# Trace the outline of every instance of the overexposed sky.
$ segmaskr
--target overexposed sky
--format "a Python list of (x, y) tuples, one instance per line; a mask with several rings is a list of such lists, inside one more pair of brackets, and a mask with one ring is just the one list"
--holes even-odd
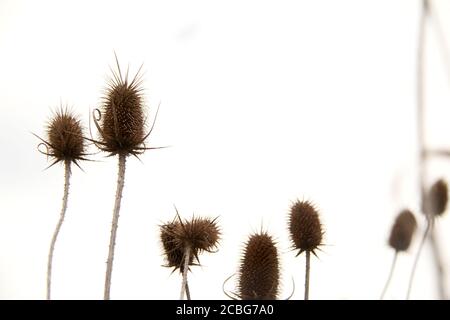
[[(185, 218), (194, 214), (218, 217), (224, 235), (218, 252), (201, 256), (202, 267), (194, 267), (189, 279), (193, 299), (223, 299), (222, 282), (237, 270), (243, 243), (249, 234), (262, 226), (276, 238), (282, 262), (283, 289), (280, 298), (290, 295), (292, 275), (298, 287), (292, 299), (303, 299), (304, 257), (295, 258), (290, 250), (286, 222), (290, 203), (296, 199), (311, 199), (319, 208), (326, 233), (324, 250), (311, 263), (311, 299), (378, 299), (388, 273), (393, 253), (386, 245), (393, 219), (404, 206), (417, 210), (416, 94), (416, 51), (420, 1), (403, 0), (237, 1), (0, 1), (0, 217), (0, 299), (45, 299), (47, 251), (59, 216), (63, 183), (63, 166), (42, 170), (49, 164), (36, 148), (39, 142), (30, 132), (43, 135), (46, 121), (60, 102), (69, 104), (88, 127), (90, 111), (99, 106), (115, 51), (124, 69), (129, 63), (132, 74), (143, 64), (146, 102), (151, 119), (160, 101), (162, 106), (149, 145), (172, 147), (144, 153), (141, 163), (133, 157), (128, 160), (111, 287), (111, 299), (178, 299), (182, 277), (163, 267), (158, 225), (174, 217), (174, 203)], [(73, 170), (67, 217), (59, 236), (54, 255), (52, 297), (56, 299), (102, 299), (118, 160), (96, 153), (93, 161)], [(427, 47), (427, 143), (434, 147), (450, 148), (450, 84), (434, 30), (429, 28)], [(436, 299), (431, 256), (427, 245), (417, 272), (412, 298)], [(404, 299), (413, 257), (419, 243), (417, 236), (409, 254), (401, 254), (392, 285), (385, 298)], [(450, 2), (434, 0), (445, 31), (444, 38), (450, 43)], [(429, 183), (440, 176), (450, 178), (450, 159), (431, 162)], [(437, 225), (442, 247), (450, 245), (448, 213)], [(450, 272), (450, 254), (444, 249), (445, 268)], [(424, 218), (417, 214), (420, 233), (424, 228)]]

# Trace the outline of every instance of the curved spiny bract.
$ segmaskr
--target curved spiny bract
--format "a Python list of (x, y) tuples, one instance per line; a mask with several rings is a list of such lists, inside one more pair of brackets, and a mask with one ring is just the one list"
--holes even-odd
[(294, 249), (299, 250), (297, 256), (306, 251), (312, 252), (314, 255), (316, 249), (322, 244), (322, 240), (323, 234), (322, 227), (317, 210), (309, 201), (296, 201), (291, 207), (289, 218), (289, 228), (290, 236)]
[(246, 243), (241, 262), (239, 273), (238, 296), (244, 300), (273, 300), (277, 299), (279, 287), (280, 268), (279, 264), (277, 248), (271, 236), (266, 233), (252, 234)]
[(389, 244), (394, 250), (399, 251), (404, 251), (408, 250), (412, 240), (415, 231), (417, 227), (417, 223), (414, 216), (410, 210), (405, 209), (399, 213), (392, 227), (392, 228), (389, 240)]

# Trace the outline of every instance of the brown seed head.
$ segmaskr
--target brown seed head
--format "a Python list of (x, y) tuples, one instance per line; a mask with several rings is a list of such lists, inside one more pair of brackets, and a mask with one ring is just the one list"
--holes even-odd
[(194, 257), (198, 263), (199, 261), (198, 255), (202, 253), (203, 251), (212, 252), (217, 249), (218, 243), (220, 239), (220, 231), (216, 223), (216, 219), (194, 217), (189, 221), (182, 222), (179, 218), (162, 226), (161, 227), (161, 239), (167, 262), (167, 267), (173, 267), (183, 272), (184, 255), (186, 247), (189, 247), (191, 251), (189, 265), (194, 265)]
[(313, 253), (322, 243), (323, 232), (318, 213), (314, 206), (309, 201), (296, 201), (291, 207), (289, 219), (289, 230), (294, 249), (299, 250), (297, 256), (304, 251), (309, 251)]
[(146, 138), (145, 129), (144, 104), (141, 85), (142, 83), (139, 70), (131, 82), (128, 79), (128, 73), (123, 77), (116, 57), (118, 72), (114, 71), (103, 98), (103, 104), (100, 112), (101, 123), (98, 125), (98, 119), (93, 119), (100, 133), (100, 140), (97, 144), (101, 150), (111, 153), (109, 155), (122, 154), (128, 155), (132, 154), (136, 155), (144, 152), (146, 148), (144, 143)]
[[(160, 236), (166, 260), (166, 267), (174, 268), (174, 272), (179, 269), (182, 274), (184, 270), (183, 256), (184, 254), (183, 248), (178, 246), (179, 242), (175, 237), (175, 229), (180, 228), (180, 224), (177, 220), (163, 225), (160, 228)], [(191, 254), (189, 261), (189, 265), (193, 265), (194, 256)]]
[(68, 161), (73, 162), (78, 165), (77, 161), (81, 160), (85, 160), (86, 152), (85, 153), (86, 147), (83, 132), (83, 128), (80, 119), (66, 108), (60, 107), (49, 121), (46, 128), (47, 134), (47, 141), (37, 136), (47, 148), (46, 152), (41, 151), (41, 152), (55, 159), (52, 165), (58, 162), (63, 161)]
[(409, 248), (412, 238), (417, 227), (417, 223), (415, 218), (411, 211), (406, 209), (402, 211), (397, 217), (392, 228), (389, 240), (389, 245), (397, 251), (405, 251)]
[(425, 213), (434, 216), (438, 216), (443, 214), (446, 210), (448, 199), (448, 187), (446, 181), (442, 179), (440, 179), (434, 183), (425, 197), (424, 201), (425, 207), (423, 208)]
[(251, 235), (246, 243), (240, 266), (238, 288), (239, 292), (238, 296), (244, 300), (273, 300), (277, 299), (279, 283), (279, 263), (277, 250), (274, 242), (271, 236), (265, 233)]

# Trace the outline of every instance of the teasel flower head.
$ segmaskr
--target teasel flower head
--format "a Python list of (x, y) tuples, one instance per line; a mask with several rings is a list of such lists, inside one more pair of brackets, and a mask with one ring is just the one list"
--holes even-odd
[(143, 153), (146, 150), (156, 148), (146, 148), (145, 141), (152, 131), (155, 123), (158, 111), (156, 113), (152, 126), (148, 132), (145, 132), (146, 126), (145, 107), (142, 84), (141, 67), (131, 81), (128, 78), (128, 71), (123, 75), (116, 55), (117, 71), (112, 70), (112, 76), (105, 91), (101, 108), (94, 110), (94, 122), (100, 135), (98, 140), (92, 140), (100, 150), (109, 153), (109, 157), (119, 154), (136, 156)]
[(189, 247), (191, 251), (189, 262), (190, 266), (195, 265), (194, 259), (200, 264), (198, 255), (204, 252), (214, 252), (217, 250), (220, 238), (220, 230), (215, 219), (199, 217), (193, 217), (189, 220), (182, 221), (178, 214), (175, 220), (161, 226), (161, 231), (160, 235), (164, 253), (167, 262), (166, 267), (174, 267), (174, 270), (180, 269), (181, 274), (184, 270), (183, 267), (185, 249)]
[(439, 179), (432, 185), (427, 194), (425, 194), (423, 211), (424, 213), (433, 217), (436, 216), (441, 216), (446, 210), (448, 199), (448, 187), (447, 182), (443, 179)]
[(392, 227), (390, 236), (389, 240), (389, 244), (392, 248), (398, 252), (401, 251), (407, 251), (412, 241), (413, 236), (417, 227), (417, 223), (415, 218), (413, 214), (410, 210), (406, 209), (399, 213)]
[(309, 201), (301, 201), (297, 200), (291, 207), (289, 218), (289, 231), (292, 244), (294, 250), (299, 250), (297, 256), (301, 254), (302, 252), (307, 251), (311, 252), (315, 255), (315, 251), (322, 243), (323, 234), (322, 227), (317, 210)]
[(279, 292), (280, 264), (276, 245), (272, 237), (264, 232), (251, 235), (246, 243), (241, 261), (239, 273), (238, 292), (237, 296), (243, 300), (276, 300)]
[[(61, 106), (58, 110), (55, 111), (52, 117), (49, 121), (46, 128), (47, 140), (33, 134), (42, 141), (37, 148), (40, 152), (53, 159), (53, 161), (49, 167), (50, 167), (59, 162), (72, 162), (78, 166), (79, 166), (78, 162), (82, 160), (88, 160), (86, 150), (87, 148), (82, 125), (80, 118), (66, 108)], [(40, 149), (41, 145), (45, 147), (45, 151)]]
[[(160, 237), (163, 248), (164, 256), (165, 254), (166, 263), (165, 267), (173, 268), (173, 272), (179, 269), (182, 274), (184, 270), (183, 258), (184, 254), (183, 248), (179, 247), (179, 241), (175, 237), (175, 229), (180, 227), (179, 221), (173, 221), (160, 226)], [(194, 256), (190, 254), (189, 265), (194, 265), (193, 260)]]

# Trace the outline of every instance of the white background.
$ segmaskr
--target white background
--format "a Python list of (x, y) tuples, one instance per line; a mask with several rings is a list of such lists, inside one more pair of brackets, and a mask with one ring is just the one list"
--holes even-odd
[[(162, 106), (149, 145), (171, 148), (146, 152), (140, 159), (129, 158), (119, 225), (111, 293), (112, 299), (178, 299), (181, 277), (163, 266), (158, 225), (174, 217), (174, 203), (185, 218), (194, 214), (218, 217), (223, 234), (219, 252), (201, 256), (202, 267), (194, 267), (189, 279), (193, 299), (223, 299), (223, 279), (237, 271), (242, 247), (249, 234), (262, 228), (276, 237), (282, 263), (283, 286), (280, 299), (290, 294), (292, 276), (298, 287), (292, 299), (303, 299), (304, 256), (295, 259), (288, 240), (287, 215), (291, 202), (298, 198), (312, 200), (320, 209), (325, 235), (323, 250), (311, 263), (311, 299), (378, 299), (386, 278), (394, 252), (386, 245), (392, 222), (400, 209), (408, 207), (417, 212), (416, 81), (416, 54), (420, 1), (403, 0), (365, 1), (349, 0), (331, 1), (19, 1), (0, 0), (0, 299), (45, 299), (47, 252), (60, 209), (63, 183), (63, 168), (59, 164), (45, 171), (48, 161), (35, 149), (39, 141), (30, 132), (45, 136), (45, 123), (60, 103), (71, 105), (87, 128), (91, 109), (98, 107), (116, 52), (124, 69), (129, 63), (132, 74), (143, 62), (145, 97), (151, 119), (160, 100)], [(95, 153), (96, 162), (82, 163), (84, 172), (74, 167), (67, 216), (56, 245), (53, 270), (53, 299), (102, 299), (118, 159)], [(427, 143), (434, 147), (450, 148), (450, 95), (448, 76), (433, 28), (429, 30), (427, 46)], [(437, 299), (431, 254), (426, 246), (416, 277), (412, 298)], [(409, 253), (400, 256), (392, 285), (385, 298), (404, 299), (413, 257), (419, 243), (417, 236)], [(448, 252), (450, 219), (447, 214), (437, 225), (447, 269), (450, 273), (450, 256)], [(450, 158), (431, 162), (429, 183), (442, 176), (450, 179)], [(450, 1), (433, 1), (443, 24), (446, 40), (450, 42)], [(423, 217), (417, 213), (420, 234), (425, 227)]]

